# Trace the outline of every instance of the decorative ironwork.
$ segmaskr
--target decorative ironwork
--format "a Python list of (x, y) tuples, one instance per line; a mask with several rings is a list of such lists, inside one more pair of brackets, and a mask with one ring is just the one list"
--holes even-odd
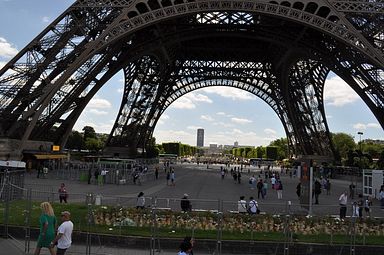
[(71, 129), (90, 100), (114, 74), (123, 69), (125, 74), (125, 87), (119, 112), (107, 143), (107, 148), (125, 148), (128, 154), (135, 154), (138, 148), (145, 149), (146, 143), (151, 137), (157, 121), (168, 106), (178, 98), (193, 90), (210, 86), (228, 86), (243, 89), (261, 98), (275, 111), (285, 129), (290, 144), (297, 154), (313, 154), (329, 156), (334, 153), (324, 112), (323, 95), (324, 82), (329, 70), (337, 73), (356, 91), (384, 128), (384, 61), (383, 4), (379, 1), (305, 1), (201, 0), (178, 1), (160, 0), (78, 0), (40, 34), (0, 71), (0, 136), (20, 141), (20, 151), (26, 147), (26, 142), (32, 140), (47, 140), (64, 145)]

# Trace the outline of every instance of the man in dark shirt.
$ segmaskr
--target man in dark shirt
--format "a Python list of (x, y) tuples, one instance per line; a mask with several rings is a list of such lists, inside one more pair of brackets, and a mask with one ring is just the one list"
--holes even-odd
[(192, 206), (190, 201), (188, 199), (188, 194), (184, 194), (183, 198), (181, 200), (181, 205), (180, 203), (182, 211), (187, 212), (187, 211), (191, 211), (192, 210)]

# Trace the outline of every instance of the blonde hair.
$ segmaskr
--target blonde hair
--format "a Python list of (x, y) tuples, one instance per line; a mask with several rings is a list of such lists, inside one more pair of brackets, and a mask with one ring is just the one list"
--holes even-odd
[(42, 202), (40, 205), (41, 208), (43, 212), (44, 213), (50, 216), (54, 216), (54, 211), (50, 203), (48, 202)]

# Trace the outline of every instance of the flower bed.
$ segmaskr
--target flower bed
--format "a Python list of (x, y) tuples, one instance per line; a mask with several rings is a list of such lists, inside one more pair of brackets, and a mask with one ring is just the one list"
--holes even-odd
[[(193, 212), (189, 213), (155, 210), (157, 211), (145, 210), (138, 210), (131, 208), (99, 207), (94, 212), (94, 221), (95, 225), (115, 226), (148, 227), (153, 227), (155, 223), (158, 229), (183, 229), (206, 230), (215, 231), (221, 229), (222, 231), (244, 233), (249, 232), (279, 233), (287, 231), (300, 235), (316, 235), (321, 234), (344, 235), (349, 234), (353, 231), (351, 219), (341, 220), (336, 218), (324, 217), (285, 216), (273, 215), (247, 215), (232, 213), (228, 213), (220, 214), (208, 212)], [(356, 221), (355, 230), (358, 235), (377, 236), (384, 236), (384, 220), (364, 219), (365, 220), (356, 219), (352, 219)]]

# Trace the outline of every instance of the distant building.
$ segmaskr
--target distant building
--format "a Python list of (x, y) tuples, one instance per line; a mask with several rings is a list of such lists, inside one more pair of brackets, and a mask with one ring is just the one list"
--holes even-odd
[(204, 129), (197, 129), (197, 147), (204, 147)]
[(362, 140), (362, 142), (363, 146), (365, 144), (384, 144), (384, 140), (375, 139), (377, 140), (371, 139), (366, 139)]
[(239, 145), (238, 141), (236, 141), (235, 140), (234, 145), (235, 148), (239, 147)]
[(218, 144), (216, 143), (211, 143), (209, 146), (210, 149), (217, 149), (218, 148)]
[(218, 154), (223, 150), (221, 149), (220, 149), (217, 143), (210, 143), (209, 146), (208, 153), (212, 155), (214, 154)]

